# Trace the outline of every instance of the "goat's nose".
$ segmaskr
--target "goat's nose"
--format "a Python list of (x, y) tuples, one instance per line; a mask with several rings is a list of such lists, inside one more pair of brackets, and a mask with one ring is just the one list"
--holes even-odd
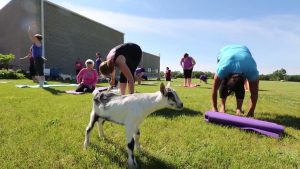
[(181, 102), (180, 107), (183, 107), (183, 103), (182, 104)]

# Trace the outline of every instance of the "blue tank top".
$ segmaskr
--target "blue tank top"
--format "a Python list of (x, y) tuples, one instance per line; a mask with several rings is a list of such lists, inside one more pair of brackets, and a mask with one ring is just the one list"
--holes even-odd
[(232, 73), (236, 73), (243, 74), (248, 81), (253, 81), (257, 79), (259, 75), (259, 72), (258, 72), (256, 63), (247, 47), (242, 45), (228, 45), (221, 49), (218, 56), (217, 74), (221, 79), (225, 79), (226, 78)]
[(34, 44), (32, 46), (32, 54), (33, 58), (43, 57), (42, 56), (42, 46), (39, 47)]

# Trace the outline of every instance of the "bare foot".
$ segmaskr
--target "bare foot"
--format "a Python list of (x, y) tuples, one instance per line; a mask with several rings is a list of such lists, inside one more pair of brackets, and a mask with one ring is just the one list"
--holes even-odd
[(239, 109), (236, 110), (236, 115), (239, 116), (243, 116), (244, 112), (245, 111), (242, 111)]
[(219, 112), (221, 113), (225, 113), (225, 109), (222, 105)]

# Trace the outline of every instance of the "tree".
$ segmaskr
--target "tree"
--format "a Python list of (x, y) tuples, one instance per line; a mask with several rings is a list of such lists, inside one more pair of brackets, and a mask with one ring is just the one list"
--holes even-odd
[(279, 70), (274, 71), (271, 75), (271, 80), (278, 80), (276, 81), (283, 80), (287, 80), (287, 74), (285, 73), (287, 73), (285, 69), (283, 68), (282, 68)]
[(4, 68), (7, 69), (9, 68), (9, 63), (16, 57), (12, 54), (7, 54), (5, 55), (0, 53), (0, 69)]
[(177, 78), (183, 78), (183, 74), (179, 71), (176, 71), (172, 72), (172, 77), (176, 79)]
[(165, 71), (160, 71), (160, 77), (165, 77), (164, 72)]

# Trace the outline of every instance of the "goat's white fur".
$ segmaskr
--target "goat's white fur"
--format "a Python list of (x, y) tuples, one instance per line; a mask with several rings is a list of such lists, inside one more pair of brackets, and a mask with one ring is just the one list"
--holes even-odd
[[(128, 161), (129, 167), (137, 167), (136, 161), (133, 155), (133, 142), (137, 149), (140, 149), (139, 138), (139, 127), (142, 122), (145, 118), (147, 116), (155, 111), (166, 107), (178, 109), (182, 109), (183, 105), (181, 101), (175, 92), (174, 96), (174, 100), (168, 100), (167, 91), (162, 82), (161, 86), (160, 91), (153, 93), (131, 94), (132, 95), (118, 96), (113, 97), (104, 105), (93, 102), (93, 109), (90, 116), (90, 121), (86, 129), (86, 134), (84, 144), (84, 148), (86, 149), (89, 143), (89, 137), (91, 129), (92, 129), (96, 119), (97, 119), (99, 128), (99, 136), (102, 137), (104, 136), (103, 127), (102, 125), (105, 120), (116, 122), (124, 125), (126, 130), (126, 137), (128, 144)], [(170, 84), (168, 84), (167, 87), (168, 89)]]
[(62, 74), (62, 72), (59, 76), (64, 80), (68, 80), (66, 79), (72, 80), (72, 76), (67, 74)]

